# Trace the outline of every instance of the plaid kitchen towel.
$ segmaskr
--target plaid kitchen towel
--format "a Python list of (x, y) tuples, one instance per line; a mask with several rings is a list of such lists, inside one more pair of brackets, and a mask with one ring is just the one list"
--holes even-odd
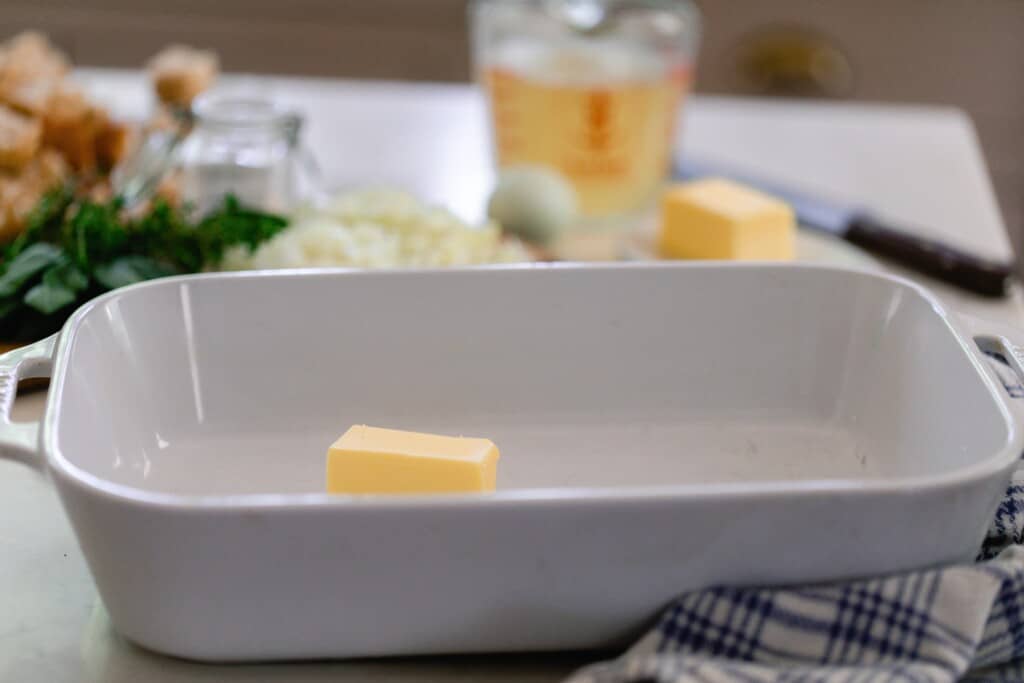
[[(1024, 464), (1016, 472), (975, 564), (820, 586), (773, 589), (716, 588), (682, 595), (669, 607), (652, 630), (617, 660), (589, 666), (571, 677), (570, 683), (844, 683), (988, 681), (1024, 681), (1024, 479)], [(1011, 397), (1024, 397), (1024, 388), (997, 354), (989, 354)]]

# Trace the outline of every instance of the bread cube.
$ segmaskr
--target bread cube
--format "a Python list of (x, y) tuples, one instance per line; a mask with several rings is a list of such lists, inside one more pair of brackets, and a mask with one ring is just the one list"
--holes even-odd
[(200, 50), (182, 45), (171, 45), (157, 54), (149, 63), (149, 69), (156, 93), (161, 101), (167, 105), (183, 107), (190, 106), (195, 97), (210, 87), (216, 78), (218, 70), (218, 60), (214, 51)]
[(17, 170), (25, 166), (33, 157), (39, 148), (42, 137), (42, 125), (38, 119), (31, 118), (19, 113), (8, 107), (0, 105), (0, 168)]
[(74, 169), (80, 172), (89, 172), (95, 169), (97, 162), (97, 140), (101, 128), (107, 120), (106, 113), (93, 107), (78, 89), (62, 84), (50, 97), (43, 119), (43, 143), (61, 152)]

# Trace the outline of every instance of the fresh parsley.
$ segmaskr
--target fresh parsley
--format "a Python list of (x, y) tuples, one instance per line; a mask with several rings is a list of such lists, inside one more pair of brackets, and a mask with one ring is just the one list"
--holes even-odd
[(240, 245), (252, 250), (287, 226), (284, 218), (244, 207), (232, 196), (226, 196), (220, 208), (195, 221), (188, 211), (158, 200), (142, 216), (126, 216), (119, 199), (103, 202), (76, 198), (71, 188), (61, 186), (43, 197), (30, 215), (23, 233), (3, 249), (0, 265), (0, 339), (7, 341), (33, 340), (57, 330), (76, 306), (105, 291), (155, 278), (216, 268), (229, 248)]

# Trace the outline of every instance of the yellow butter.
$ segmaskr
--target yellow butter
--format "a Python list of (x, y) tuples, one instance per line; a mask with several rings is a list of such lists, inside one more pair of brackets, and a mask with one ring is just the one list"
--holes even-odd
[(449, 493), (494, 491), (499, 451), (489, 439), (454, 437), (356, 425), (352, 427), (329, 448), (327, 455), (327, 493), (367, 494), (384, 493)]
[(705, 179), (677, 185), (666, 191), (663, 198), (659, 245), (661, 255), (667, 258), (755, 260), (792, 260), (795, 252), (795, 221), (793, 211), (786, 203), (737, 183), (722, 179)]

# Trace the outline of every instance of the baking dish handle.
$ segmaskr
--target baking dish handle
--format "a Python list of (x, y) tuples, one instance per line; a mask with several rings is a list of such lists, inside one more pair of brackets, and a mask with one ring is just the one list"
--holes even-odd
[(1010, 402), (1012, 406), (1019, 408), (1017, 412), (1024, 417), (1024, 347), (1024, 328), (983, 319), (960, 313), (959, 317), (980, 351), (1004, 362), (1007, 367), (1004, 373), (993, 370), (1011, 398), (1022, 400)]
[(41, 466), (37, 457), (40, 426), (38, 422), (20, 423), (11, 421), (11, 412), (17, 391), (18, 382), (23, 379), (50, 377), (52, 360), (57, 334), (24, 347), (9, 352), (0, 356), (0, 456), (21, 461), (33, 466)]

